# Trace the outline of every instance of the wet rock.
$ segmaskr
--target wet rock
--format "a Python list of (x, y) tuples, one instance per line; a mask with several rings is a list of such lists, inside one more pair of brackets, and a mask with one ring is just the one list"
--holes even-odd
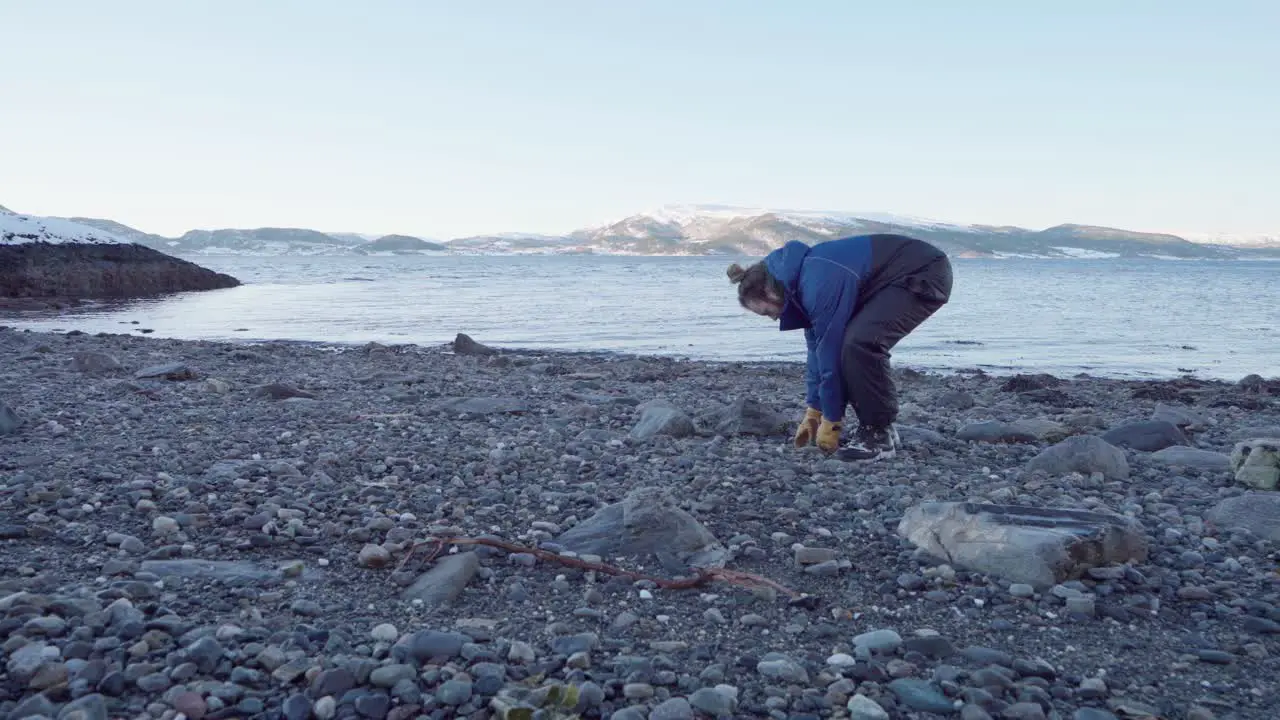
[(1130, 467), (1123, 450), (1097, 436), (1089, 435), (1076, 435), (1043, 450), (1028, 462), (1027, 469), (1055, 476), (1077, 473), (1088, 475), (1097, 472), (1109, 479), (1127, 479), (1130, 475)]
[(1038, 589), (1050, 587), (1067, 579), (1080, 577), (1091, 567), (1147, 559), (1148, 542), (1141, 524), (1121, 516), (1074, 510), (951, 502), (930, 502), (907, 509), (898, 526), (898, 533), (919, 547), (953, 565), (992, 574), (1013, 582), (1029, 584)]
[(73, 352), (71, 363), (71, 367), (76, 371), (87, 374), (108, 374), (122, 369), (121, 363), (113, 356), (103, 352), (91, 351)]
[(160, 379), (174, 381), (190, 380), (196, 378), (196, 373), (186, 364), (179, 362), (172, 362), (147, 367), (135, 373), (135, 379)]
[(455, 354), (468, 356), (490, 356), (498, 354), (497, 350), (491, 347), (481, 344), (466, 334), (458, 333), (455, 338), (452, 344), (452, 349)]
[(955, 714), (959, 711), (954, 701), (948, 698), (937, 688), (927, 681), (914, 678), (900, 678), (889, 682), (888, 687), (903, 705), (914, 710), (945, 715)]
[(960, 428), (957, 432), (957, 438), (967, 442), (1005, 443), (1034, 443), (1039, 439), (1036, 435), (1012, 424), (993, 420), (970, 423)]
[(436, 404), (434, 408), (436, 412), (455, 414), (468, 418), (476, 418), (494, 415), (509, 414), (521, 414), (529, 412), (530, 408), (528, 402), (522, 398), (510, 397), (460, 397), (445, 400)]

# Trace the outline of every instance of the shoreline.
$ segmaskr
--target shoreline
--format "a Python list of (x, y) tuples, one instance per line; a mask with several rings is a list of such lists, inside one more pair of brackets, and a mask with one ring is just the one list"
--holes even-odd
[[(0, 330), (37, 335), (59, 335), (148, 339), (182, 343), (220, 344), (242, 346), (269, 345), (288, 345), (347, 350), (374, 346), (425, 352), (449, 352), (452, 340), (434, 343), (322, 340), (258, 337), (189, 338), (158, 336), (145, 331), (141, 334), (98, 332), (92, 333), (74, 329), (32, 329), (5, 324), (24, 319), (9, 313), (0, 305)], [(1071, 373), (1047, 373), (1036, 367), (978, 365), (951, 367), (940, 367), (913, 363), (895, 358), (891, 363), (895, 372), (908, 371), (934, 377), (983, 376), (995, 378), (1050, 374), (1061, 380), (1092, 380), (1127, 383), (1163, 383), (1187, 381), (1205, 385), (1228, 387), (1239, 383), (1243, 378), (1209, 377), (1199, 376), (1195, 370), (1173, 374), (1144, 373), (1137, 371), (1127, 374), (1100, 374), (1083, 370)], [(513, 357), (577, 358), (629, 360), (643, 360), (647, 359), (721, 366), (804, 369), (804, 360), (760, 360), (703, 358), (673, 353), (649, 353), (602, 349), (571, 349), (531, 345), (493, 345), (495, 351)], [(1251, 372), (1246, 377), (1258, 376), (1270, 381), (1280, 381), (1280, 375), (1267, 377)], [(948, 341), (948, 344), (969, 345), (970, 341)]]
[[(1279, 492), (1252, 492), (1235, 482), (1227, 457), (1237, 441), (1280, 432), (1280, 383), (924, 373), (900, 368), (902, 455), (864, 468), (791, 447), (790, 434), (803, 409), (803, 363), (686, 361), (666, 357), (504, 350), (494, 356), (464, 342), (457, 354), (447, 346), (208, 341), (0, 329), (0, 399), (23, 423), (9, 432), (0, 409), (0, 628), (0, 715), (187, 718), (496, 718), (509, 705), (548, 710), (562, 696), (582, 718), (697, 720), (710, 717), (909, 719), (928, 717), (1107, 720), (1148, 716), (1184, 720), (1263, 720), (1280, 707), (1280, 572)], [(1143, 552), (1041, 582), (1041, 568), (984, 565), (984, 555), (949, 561), (902, 535), (903, 522), (933, 501), (1078, 514), (1138, 524)], [(795, 594), (722, 582), (679, 590), (653, 580), (691, 575), (694, 561), (764, 578)], [(438, 555), (413, 543), (446, 535), (513, 543), (527, 553), (466, 544)], [(564, 552), (650, 577), (633, 580), (556, 561)], [(1053, 462), (1054, 448), (1086, 443)]]

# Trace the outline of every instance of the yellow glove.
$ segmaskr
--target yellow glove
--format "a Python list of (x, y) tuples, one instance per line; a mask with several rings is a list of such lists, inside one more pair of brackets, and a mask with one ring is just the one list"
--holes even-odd
[(795, 434), (795, 446), (802, 448), (811, 444), (814, 440), (818, 432), (819, 425), (821, 418), (821, 411), (813, 408), (808, 408)]
[(822, 418), (817, 434), (817, 444), (820, 449), (827, 453), (833, 453), (838, 449), (840, 441), (842, 426), (842, 421), (837, 421), (833, 422), (825, 418)]

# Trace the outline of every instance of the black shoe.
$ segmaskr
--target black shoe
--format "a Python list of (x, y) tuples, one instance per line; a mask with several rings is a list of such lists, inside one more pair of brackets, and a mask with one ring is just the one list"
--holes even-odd
[(857, 434), (857, 440), (836, 452), (839, 459), (852, 462), (867, 462), (891, 458), (895, 456), (897, 448), (900, 443), (898, 432), (893, 425), (881, 428), (859, 428)]

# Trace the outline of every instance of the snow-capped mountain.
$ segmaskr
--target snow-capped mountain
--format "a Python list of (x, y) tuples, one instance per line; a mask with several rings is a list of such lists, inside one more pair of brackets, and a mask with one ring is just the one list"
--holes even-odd
[(0, 207), (0, 245), (22, 245), (42, 243), (52, 245), (78, 244), (90, 245), (127, 244), (131, 241), (99, 228), (59, 218), (49, 218), (18, 214)]
[(391, 253), (526, 254), (735, 255), (760, 256), (793, 239), (812, 244), (856, 234), (877, 233), (904, 233), (932, 242), (956, 257), (1059, 258), (1150, 257), (1185, 259), (1201, 258), (1280, 257), (1280, 235), (1244, 239), (1219, 236), (1192, 239), (1167, 233), (1150, 233), (1080, 224), (1063, 224), (1038, 231), (1014, 226), (956, 224), (935, 219), (878, 212), (852, 212), (739, 207), (713, 204), (682, 204), (665, 206), (561, 235), (510, 232), (434, 242), (407, 235), (381, 236), (349, 232), (326, 232), (297, 228), (191, 230), (178, 238), (164, 238), (105, 219), (73, 218), (80, 225), (93, 227), (143, 245), (178, 255), (361, 255)]

